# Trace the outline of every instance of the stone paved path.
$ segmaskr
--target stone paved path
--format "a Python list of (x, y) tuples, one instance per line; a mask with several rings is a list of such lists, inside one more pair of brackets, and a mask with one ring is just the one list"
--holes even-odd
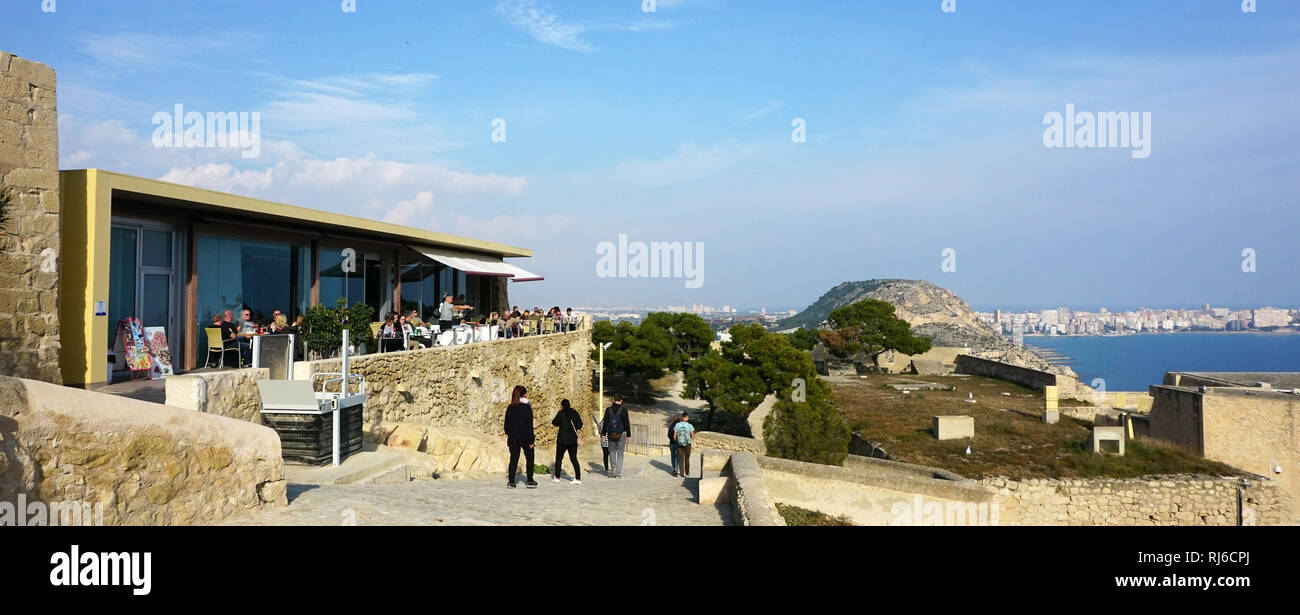
[(629, 455), (625, 459), (624, 477), (616, 480), (605, 476), (598, 462), (584, 461), (583, 484), (553, 483), (549, 477), (537, 477), (539, 488), (507, 490), (504, 478), (473, 481), (435, 480), (388, 485), (290, 486), (290, 506), (230, 521), (231, 525), (533, 525), (732, 525), (730, 506), (702, 506), (697, 504), (696, 479), (674, 478), (667, 470), (667, 458), (652, 459)]

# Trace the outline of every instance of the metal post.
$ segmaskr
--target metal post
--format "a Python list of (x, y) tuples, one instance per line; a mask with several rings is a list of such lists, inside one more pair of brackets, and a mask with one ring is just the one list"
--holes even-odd
[(340, 395), (333, 409), (334, 414), (332, 424), (333, 466), (337, 467), (341, 464), (340, 455), (340, 435), (341, 407), (348, 395), (349, 367), (349, 331), (346, 327), (342, 332), (342, 379)]

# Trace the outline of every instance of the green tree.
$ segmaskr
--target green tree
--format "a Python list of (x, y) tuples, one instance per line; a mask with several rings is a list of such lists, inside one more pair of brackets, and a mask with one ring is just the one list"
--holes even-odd
[(847, 457), (851, 433), (842, 414), (825, 395), (811, 395), (803, 402), (784, 400), (778, 402), (764, 422), (763, 431), (767, 454), (775, 457), (828, 465), (841, 465)]
[(833, 310), (830, 314), (829, 322), (833, 330), (821, 333), (821, 338), (833, 355), (843, 358), (851, 357), (859, 352), (865, 352), (878, 367), (878, 355), (891, 350), (910, 355), (921, 354), (931, 349), (931, 341), (927, 338), (915, 335), (906, 321), (898, 317), (894, 305), (884, 301), (869, 299)]
[[(350, 309), (345, 307), (345, 300), (340, 298), (338, 303), (337, 312), (349, 330), (350, 342), (355, 345), (372, 340), (372, 329), (371, 325), (375, 320), (375, 308), (360, 302), (354, 304)], [(371, 343), (378, 344), (377, 340)]]
[[(829, 395), (829, 389), (817, 376), (808, 354), (794, 347), (787, 336), (772, 333), (757, 324), (740, 324), (729, 329), (731, 340), (722, 344), (720, 351), (713, 351), (692, 363), (684, 373), (684, 396), (705, 400), (709, 403), (708, 426), (712, 430), (717, 411), (721, 411), (741, 419), (746, 418), (770, 393), (789, 400), (798, 391), (800, 395)], [(725, 424), (737, 424), (729, 419)]]
[(681, 313), (650, 313), (638, 328), (643, 334), (650, 335), (649, 329), (659, 329), (666, 333), (671, 339), (672, 344), (670, 354), (666, 359), (666, 368), (673, 371), (680, 370), (691, 361), (705, 355), (716, 337), (711, 327), (698, 315)]
[(802, 351), (811, 351), (820, 340), (818, 331), (804, 328), (801, 327), (790, 333), (786, 334), (793, 346)]
[[(593, 341), (597, 346), (607, 343), (612, 343), (604, 352), (605, 369), (624, 375), (632, 385), (637, 403), (639, 403), (640, 380), (661, 377), (669, 366), (673, 343), (672, 336), (666, 331), (657, 327), (641, 328), (628, 322), (621, 322), (615, 325), (607, 321), (599, 321), (593, 325)], [(599, 348), (592, 350), (593, 359), (598, 358)]]

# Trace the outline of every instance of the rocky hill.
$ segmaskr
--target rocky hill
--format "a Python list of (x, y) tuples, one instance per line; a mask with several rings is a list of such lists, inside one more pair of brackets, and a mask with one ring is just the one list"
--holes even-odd
[(934, 346), (969, 347), (975, 356), (1071, 375), (1073, 371), (1066, 367), (1054, 366), (1031, 352), (1013, 345), (981, 322), (974, 311), (955, 293), (927, 281), (894, 279), (884, 279), (843, 283), (831, 289), (805, 310), (781, 323), (779, 329), (803, 327), (813, 329), (823, 326), (832, 310), (866, 299), (884, 300), (894, 305), (898, 315), (909, 323), (917, 334), (930, 338)]

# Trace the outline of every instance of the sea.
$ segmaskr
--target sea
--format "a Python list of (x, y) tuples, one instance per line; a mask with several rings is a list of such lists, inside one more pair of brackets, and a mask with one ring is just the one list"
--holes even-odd
[(1113, 336), (1025, 336), (1025, 346), (1040, 351), (1051, 363), (1069, 365), (1079, 376), (1082, 383), (1091, 385), (1094, 379), (1102, 378), (1108, 391), (1146, 391), (1148, 386), (1162, 383), (1165, 372), (1300, 372), (1300, 333), (1175, 332)]

